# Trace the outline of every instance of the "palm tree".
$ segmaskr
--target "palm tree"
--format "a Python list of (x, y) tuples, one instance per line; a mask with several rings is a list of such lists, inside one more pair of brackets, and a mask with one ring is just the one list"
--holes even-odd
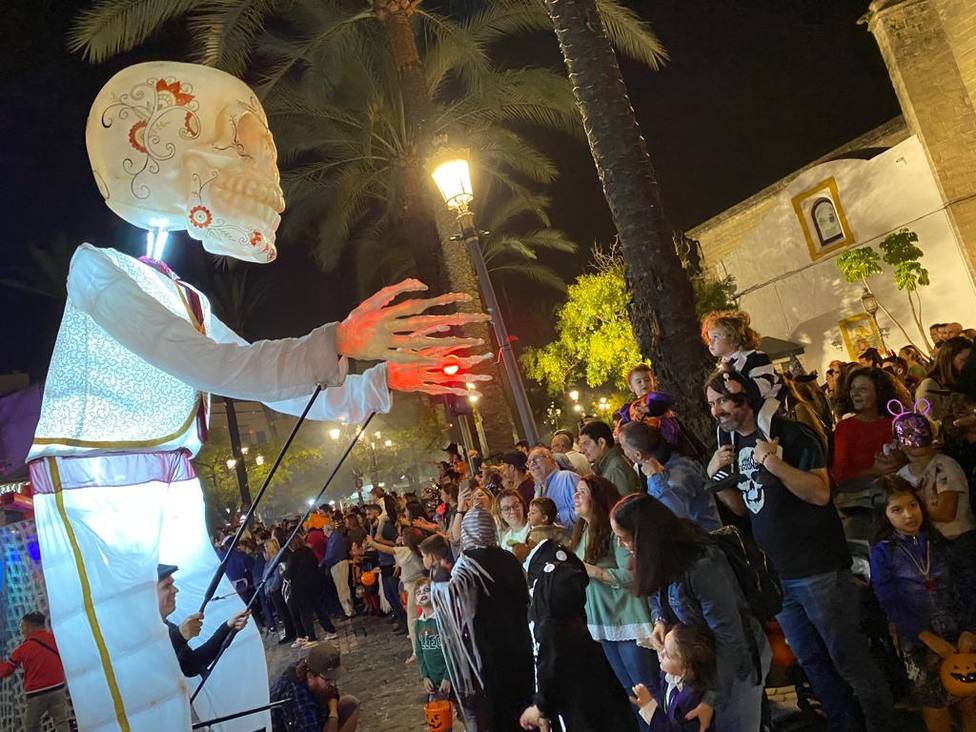
[(30, 244), (26, 250), (30, 259), (29, 264), (12, 266), (5, 269), (0, 277), (0, 285), (28, 294), (49, 299), (62, 304), (67, 295), (66, 285), (71, 259), (77, 246), (70, 242), (64, 233), (61, 233), (48, 245)]
[(662, 388), (672, 394), (681, 406), (683, 418), (704, 444), (710, 444), (711, 421), (705, 409), (702, 388), (711, 365), (705, 348), (696, 335), (698, 328), (692, 287), (673, 245), (671, 230), (665, 219), (656, 177), (641, 134), (596, 0), (545, 0), (580, 109), (590, 148), (615, 223), (626, 265), (626, 278), (631, 297), (630, 316), (641, 352), (650, 358)]
[[(382, 236), (387, 245), (412, 251), (420, 275), (438, 284), (441, 271), (433, 238), (440, 239), (440, 261), (452, 289), (472, 294), (471, 310), (483, 309), (473, 266), (461, 248), (449, 240), (455, 223), (435, 196), (423, 166), (437, 139), (445, 134), (493, 154), (505, 164), (490, 171), (491, 155), (481, 155), (478, 168), (521, 194), (527, 191), (519, 173), (540, 184), (555, 177), (555, 168), (510, 127), (511, 122), (528, 122), (570, 132), (580, 127), (565, 78), (546, 69), (500, 70), (490, 57), (497, 41), (550, 28), (542, 0), (491, 0), (459, 22), (427, 10), (415, 0), (301, 0), (287, 4), (273, 0), (174, 0), (166, 4), (147, 0), (103, 0), (78, 17), (69, 45), (96, 61), (137, 46), (167, 20), (188, 16), (198, 58), (239, 74), (248, 67), (254, 47), (267, 60), (257, 86), (270, 110), (331, 88), (330, 105), (340, 99), (353, 100), (354, 119), (364, 110), (355, 106), (355, 77), (342, 71), (350, 55), (372, 59), (362, 67), (386, 80), (392, 69), (397, 94), (384, 94), (384, 104), (366, 109), (371, 124), (353, 130), (346, 115), (318, 108), (319, 124), (306, 128), (326, 147), (349, 148), (317, 169), (308, 167), (293, 181), (292, 191), (317, 181), (317, 209), (322, 210), (323, 194), (336, 196), (318, 227), (327, 236), (352, 234), (359, 245)], [(617, 0), (599, 1), (620, 50), (650, 64), (663, 54), (653, 33)], [(496, 367), (495, 380), (487, 385), (482, 411), (489, 442), (497, 447), (510, 445), (511, 421)], [(394, 195), (385, 196), (378, 212), (373, 197), (375, 187), (388, 187)], [(489, 343), (489, 328), (483, 324), (470, 330)], [(274, 17), (276, 33), (265, 31), (266, 21)], [(349, 145), (351, 134), (363, 138), (358, 146)], [(375, 133), (382, 125), (386, 148)], [(295, 161), (307, 160), (298, 152)]]

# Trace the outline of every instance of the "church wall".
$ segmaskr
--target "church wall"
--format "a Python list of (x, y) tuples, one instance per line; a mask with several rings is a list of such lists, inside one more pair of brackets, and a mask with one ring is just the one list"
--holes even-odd
[[(921, 290), (924, 326), (937, 321), (957, 321), (976, 326), (976, 291), (921, 143), (914, 136), (869, 160), (841, 159), (814, 165), (796, 176), (775, 195), (769, 195), (753, 218), (758, 219), (733, 247), (721, 243), (731, 226), (690, 233), (702, 242), (708, 263), (735, 276), (742, 307), (752, 315), (754, 327), (762, 334), (805, 344), (806, 353), (800, 358), (808, 369), (823, 370), (833, 358), (852, 359), (842, 337), (840, 321), (864, 314), (860, 301), (862, 287), (846, 283), (837, 267), (837, 256), (851, 248), (867, 244), (876, 247), (885, 235), (906, 226), (916, 232), (933, 285)], [(913, 322), (905, 293), (897, 291), (889, 272), (869, 280), (874, 292), (920, 346), (922, 337)], [(811, 220), (811, 202), (830, 199), (839, 215), (834, 241), (822, 246)], [(907, 339), (881, 310), (876, 314), (888, 346), (896, 349), (907, 343)]]

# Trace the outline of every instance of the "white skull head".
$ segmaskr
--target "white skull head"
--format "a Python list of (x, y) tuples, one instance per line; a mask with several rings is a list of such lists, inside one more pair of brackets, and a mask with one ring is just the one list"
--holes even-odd
[(262, 263), (276, 258), (275, 237), (284, 203), (276, 162), (276, 150), (265, 113), (252, 90), (238, 79), (220, 70), (200, 65), (161, 61), (132, 65), (113, 76), (99, 92), (90, 111), (86, 129), (86, 143), (96, 183), (108, 206), (120, 217), (142, 229), (163, 226), (171, 231), (184, 229), (211, 253)]

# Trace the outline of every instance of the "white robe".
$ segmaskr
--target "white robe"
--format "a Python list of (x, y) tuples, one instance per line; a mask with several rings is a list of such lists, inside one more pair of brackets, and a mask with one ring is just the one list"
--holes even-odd
[[(52, 620), (80, 730), (184, 730), (190, 727), (189, 693), (200, 681), (183, 679), (157, 608), (155, 580), (157, 562), (176, 564), (177, 610), (169, 619), (177, 624), (198, 607), (218, 561), (207, 536), (201, 487), (188, 460), (201, 446), (196, 414), (212, 393), (260, 401), (283, 413), (300, 414), (316, 384), (328, 385), (309, 415), (310, 419), (360, 421), (371, 411), (387, 412), (391, 405), (384, 364), (348, 377), (344, 360), (335, 353), (335, 325), (321, 326), (304, 337), (248, 344), (212, 315), (202, 294), (203, 323), (196, 323), (184, 292), (169, 277), (126, 255), (85, 244), (73, 256), (68, 283), (68, 301), (48, 375), (41, 418), (30, 455), (38, 533)], [(221, 716), (268, 703), (268, 682), (263, 646), (253, 622), (236, 637), (194, 705), (200, 720)], [(229, 596), (208, 606), (201, 641), (243, 605), (225, 578), (216, 594)], [(248, 732), (271, 722), (266, 713), (219, 725), (213, 729)]]

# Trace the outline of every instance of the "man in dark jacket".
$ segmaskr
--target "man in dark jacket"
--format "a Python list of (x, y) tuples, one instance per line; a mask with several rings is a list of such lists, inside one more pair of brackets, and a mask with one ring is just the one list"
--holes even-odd
[(533, 704), (523, 711), (520, 721), (523, 727), (530, 724), (538, 726), (541, 719), (548, 719), (552, 732), (600, 732), (605, 729), (619, 732), (638, 731), (635, 714), (599, 643), (593, 640), (588, 629), (585, 609), (586, 589), (589, 579), (582, 561), (549, 538), (535, 547), (528, 558), (528, 582), (532, 599), (529, 611), (529, 626), (534, 640), (536, 680)]
[(242, 630), (250, 617), (250, 610), (245, 610), (231, 617), (226, 623), (222, 624), (206, 642), (196, 648), (191, 648), (187, 642), (198, 635), (202, 629), (203, 614), (198, 612), (190, 615), (178, 626), (166, 618), (176, 610), (176, 596), (179, 591), (172, 575), (179, 570), (177, 566), (160, 564), (157, 568), (157, 592), (160, 614), (169, 631), (169, 635), (182, 671), (186, 678), (203, 675), (219, 653), (222, 645), (230, 633)]

